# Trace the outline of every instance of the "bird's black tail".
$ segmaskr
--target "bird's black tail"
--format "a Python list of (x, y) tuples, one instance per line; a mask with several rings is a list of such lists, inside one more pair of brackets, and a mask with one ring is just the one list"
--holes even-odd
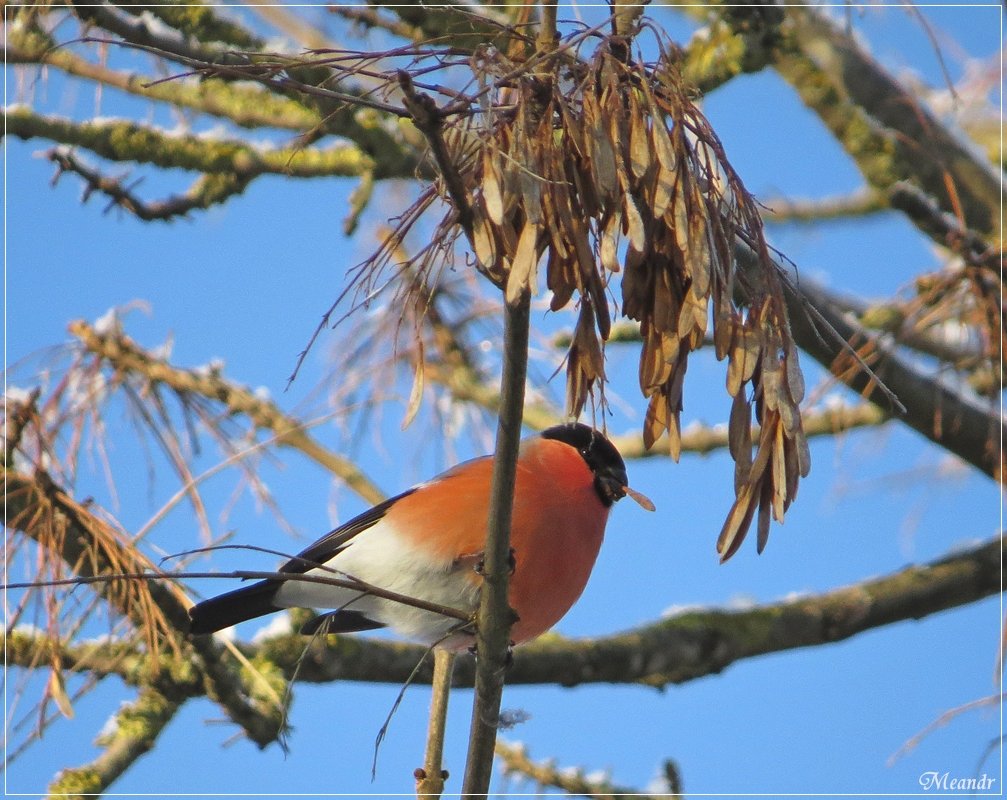
[(269, 580), (256, 583), (201, 602), (189, 609), (190, 625), (190, 634), (206, 634), (221, 630), (241, 622), (281, 610), (272, 602), (279, 584)]

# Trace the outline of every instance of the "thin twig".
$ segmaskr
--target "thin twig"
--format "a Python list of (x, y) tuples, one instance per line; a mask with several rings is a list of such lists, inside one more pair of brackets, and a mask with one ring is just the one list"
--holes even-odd
[(443, 792), (448, 773), (443, 768), (443, 753), (446, 729), (447, 713), (455, 656), (453, 652), (437, 648), (434, 655), (434, 668), (427, 742), (423, 767), (416, 771), (415, 776), (417, 780), (416, 789), (417, 797), (439, 798)]
[(16, 582), (0, 585), (0, 589), (12, 590), (45, 587), (70, 586), (113, 583), (119, 581), (177, 581), (181, 579), (217, 579), (224, 578), (246, 580), (267, 580), (281, 582), (293, 581), (334, 586), (389, 600), (465, 622), (471, 621), (471, 614), (457, 609), (411, 597), (376, 586), (347, 575), (343, 578), (313, 574), (256, 570), (235, 570), (228, 572), (203, 572), (187, 571), (175, 573), (155, 572), (121, 572), (97, 575), (79, 575), (71, 578), (26, 582)]

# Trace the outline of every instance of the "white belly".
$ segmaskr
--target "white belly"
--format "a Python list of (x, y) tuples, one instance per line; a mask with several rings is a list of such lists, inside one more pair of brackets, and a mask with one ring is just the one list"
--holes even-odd
[[(470, 566), (449, 564), (431, 558), (404, 540), (387, 520), (381, 520), (355, 538), (339, 553), (325, 564), (331, 570), (337, 570), (343, 575), (337, 575), (322, 569), (312, 569), (306, 574), (327, 577), (349, 576), (389, 591), (456, 609), (469, 614), (478, 607), (478, 584), (471, 580)], [(280, 607), (308, 607), (321, 610), (347, 609), (360, 612), (371, 619), (389, 626), (405, 638), (433, 645), (459, 625), (459, 620), (390, 600), (371, 596), (349, 589), (314, 583), (286, 581), (277, 591), (273, 602)]]

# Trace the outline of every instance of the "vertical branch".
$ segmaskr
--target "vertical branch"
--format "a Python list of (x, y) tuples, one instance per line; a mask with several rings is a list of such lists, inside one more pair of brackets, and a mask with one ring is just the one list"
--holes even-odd
[(435, 655), (430, 715), (425, 757), (423, 767), (416, 771), (416, 794), (418, 798), (425, 797), (439, 798), (443, 791), (447, 772), (443, 770), (442, 763), (448, 705), (455, 655), (452, 651), (437, 649)]
[(537, 39), (536, 48), (539, 53), (547, 53), (554, 49), (556, 45), (557, 31), (557, 5), (549, 0), (545, 0), (541, 5), (541, 17)]
[(517, 460), (521, 430), (528, 350), (530, 307), (530, 293), (525, 289), (514, 303), (505, 305), (504, 352), (500, 407), (492, 481), (489, 526), (483, 563), (484, 567), (483, 583), (477, 620), (477, 659), (472, 722), (462, 794), (487, 794), (490, 781), (509, 644), (509, 634), (515, 617), (508, 604), (508, 591), (510, 564), (510, 531)]

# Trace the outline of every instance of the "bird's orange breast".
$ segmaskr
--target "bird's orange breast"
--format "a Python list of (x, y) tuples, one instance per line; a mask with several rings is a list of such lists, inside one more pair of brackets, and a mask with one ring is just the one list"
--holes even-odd
[[(576, 449), (562, 442), (549, 439), (532, 439), (523, 444), (518, 463), (511, 534), (516, 566), (510, 581), (509, 601), (519, 617), (510, 634), (516, 644), (535, 637), (552, 627), (570, 608), (583, 591), (599, 551), (608, 514), (593, 486), (594, 475)], [(443, 560), (445, 569), (455, 568), (459, 561), (469, 562), (484, 550), (487, 529), (492, 458), (483, 458), (464, 464), (397, 502), (387, 515), (388, 521), (433, 557)], [(479, 577), (472, 571), (468, 577), (475, 582)]]

